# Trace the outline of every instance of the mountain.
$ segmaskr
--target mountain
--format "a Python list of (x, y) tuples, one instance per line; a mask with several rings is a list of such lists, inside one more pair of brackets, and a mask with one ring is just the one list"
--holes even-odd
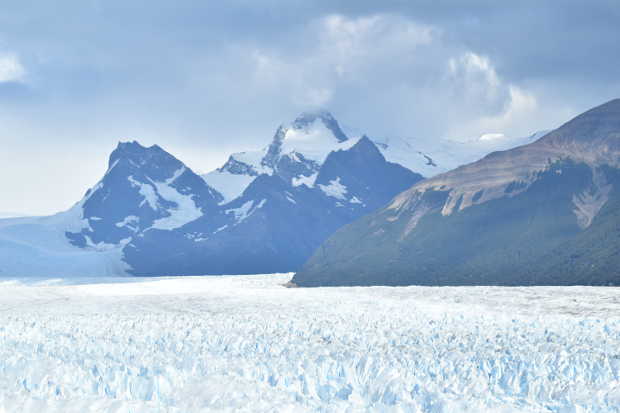
[(290, 124), (279, 128), (271, 142), (263, 151), (233, 155), (223, 167), (202, 178), (173, 156), (158, 146), (145, 147), (135, 142), (121, 142), (110, 156), (106, 173), (70, 210), (50, 217), (0, 219), (0, 275), (24, 276), (29, 275), (184, 275), (286, 272), (296, 270), (327, 237), (340, 227), (384, 205), (397, 194), (422, 180), (422, 176), (400, 165), (386, 161), (378, 147), (368, 137), (348, 138), (328, 112), (304, 113)]
[(132, 240), (141, 238), (151, 231), (170, 231), (175, 230), (205, 214), (212, 213), (217, 209), (221, 196), (181, 162), (156, 145), (147, 149), (136, 142), (119, 143), (110, 156), (107, 171), (102, 179), (76, 204), (70, 210), (48, 217), (18, 218), (0, 220), (0, 275), (23, 276), (51, 276), (123, 275), (133, 270), (124, 257), (124, 249)]
[[(319, 170), (329, 153), (350, 148), (365, 135), (349, 137), (343, 131), (337, 121), (328, 111), (304, 112), (292, 122), (279, 127), (269, 145), (260, 150), (243, 152), (232, 154), (222, 167), (203, 175), (204, 179), (224, 197), (223, 204), (238, 198), (256, 177), (262, 174), (277, 175), (294, 186), (305, 184), (312, 186)], [(492, 140), (488, 136), (462, 141), (437, 139), (369, 138), (388, 162), (398, 164), (427, 178), (450, 170), (461, 165), (475, 161), (494, 151), (503, 150), (534, 141), (547, 132), (538, 132), (525, 138), (512, 138), (494, 135)]]
[(390, 204), (339, 230), (322, 245), (294, 277), (293, 283), (302, 286), (351, 285), (578, 285), (620, 285), (620, 98), (585, 112), (532, 143), (509, 150), (491, 153), (482, 159), (419, 183), (395, 197)]
[[(385, 204), (396, 194), (423, 178), (400, 165), (387, 162), (368, 138), (362, 138), (349, 148), (330, 152), (319, 167), (318, 161), (306, 162), (309, 158), (297, 153), (292, 157), (273, 158), (271, 173), (260, 173), (237, 198), (221, 204), (216, 212), (199, 218), (177, 231), (150, 231), (128, 244), (124, 251), (127, 262), (131, 264), (133, 274), (148, 275), (157, 273), (174, 274), (233, 274), (282, 272), (297, 269), (325, 239), (341, 226)], [(317, 176), (300, 183), (296, 179), (296, 172), (307, 166), (306, 173)]]
[(350, 149), (360, 138), (349, 139), (341, 129), (338, 123), (330, 113), (325, 111), (303, 113), (289, 124), (279, 126), (270, 144), (261, 150), (237, 153), (230, 156), (227, 162), (220, 168), (202, 176), (207, 182), (224, 196), (224, 204), (238, 198), (256, 177), (263, 174), (270, 175), (276, 175), (293, 186), (307, 185), (312, 187), (321, 166), (331, 152)]

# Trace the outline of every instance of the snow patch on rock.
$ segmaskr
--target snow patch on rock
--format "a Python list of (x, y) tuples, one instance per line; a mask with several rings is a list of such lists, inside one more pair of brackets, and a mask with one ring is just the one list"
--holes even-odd
[(175, 172), (173, 176), (164, 182), (153, 182), (159, 195), (166, 200), (174, 203), (178, 206), (167, 210), (169, 216), (156, 220), (153, 224), (151, 228), (165, 230), (172, 230), (183, 226), (201, 217), (203, 214), (201, 210), (194, 201), (192, 195), (183, 195), (170, 185), (185, 171), (184, 166)]
[(311, 175), (307, 176), (303, 175), (298, 175), (297, 177), (293, 177), (291, 181), (291, 184), (295, 187), (302, 185), (306, 185), (309, 188), (313, 188), (317, 177), (318, 176), (318, 172), (316, 172)]
[(338, 177), (334, 180), (331, 180), (328, 185), (318, 184), (318, 187), (328, 196), (341, 200), (346, 200), (346, 196), (347, 190), (346, 186), (340, 183), (340, 177)]
[(138, 228), (137, 224), (138, 224), (140, 220), (138, 216), (132, 215), (131, 215), (126, 217), (121, 221), (116, 223), (115, 226), (121, 228), (126, 227), (135, 232)]
[(222, 171), (216, 170), (201, 176), (207, 184), (219, 192), (224, 198), (220, 203), (220, 205), (226, 204), (241, 196), (245, 190), (254, 180), (256, 176), (241, 174), (234, 174), (227, 171)]
[(239, 208), (229, 209), (225, 211), (227, 214), (232, 213), (235, 218), (235, 225), (237, 225), (245, 220), (250, 216), (258, 209), (262, 208), (266, 202), (266, 199), (262, 199), (255, 207), (254, 205), (254, 201), (251, 200), (246, 202)]
[(158, 210), (159, 205), (158, 204), (157, 194), (155, 188), (150, 184), (137, 181), (134, 177), (130, 175), (128, 179), (132, 186), (139, 188), (139, 193), (143, 196), (143, 200), (139, 206), (142, 207), (146, 203), (148, 203), (149, 207), (154, 210)]

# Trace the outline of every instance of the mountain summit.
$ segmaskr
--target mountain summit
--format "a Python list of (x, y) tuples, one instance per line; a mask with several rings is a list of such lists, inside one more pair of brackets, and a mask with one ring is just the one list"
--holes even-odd
[(225, 202), (231, 201), (240, 195), (259, 174), (276, 175), (295, 186), (299, 183), (306, 183), (310, 185), (314, 180), (322, 164), (331, 152), (347, 149), (354, 145), (357, 139), (349, 139), (341, 129), (336, 119), (328, 111), (304, 112), (290, 123), (281, 125), (276, 131), (270, 144), (263, 149), (258, 151), (242, 152), (231, 155), (225, 165), (218, 169), (203, 176), (208, 183), (217, 189), (224, 196)]
[(530, 144), (509, 150), (492, 153), (480, 160), (421, 182), (400, 194), (387, 206), (338, 231), (322, 246), (294, 277), (294, 283), (305, 286), (332, 285), (405, 285), (410, 284), (443, 285), (497, 284), (506, 285), (557, 284), (619, 284), (620, 208), (620, 100), (616, 99), (586, 112)]
[(614, 99), (604, 104), (589, 110), (569, 121), (545, 137), (545, 141), (558, 144), (576, 142), (599, 142), (616, 143), (620, 138), (620, 99)]
[(338, 142), (345, 142), (348, 138), (341, 129), (338, 122), (331, 113), (325, 110), (318, 110), (311, 112), (304, 112), (295, 119), (292, 124), (293, 129), (298, 130), (308, 130), (313, 126), (315, 122), (320, 121), (324, 127), (328, 129)]

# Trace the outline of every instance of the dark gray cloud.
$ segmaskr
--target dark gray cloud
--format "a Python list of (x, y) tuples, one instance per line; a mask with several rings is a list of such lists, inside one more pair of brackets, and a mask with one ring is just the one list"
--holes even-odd
[(314, 1), (236, 0), (226, 2), (85, 0), (50, 2), (5, 0), (0, 13), (0, 160), (6, 172), (0, 178), (3, 195), (0, 210), (44, 212), (65, 208), (102, 174), (108, 153), (119, 139), (137, 139), (147, 144), (158, 143), (198, 170), (209, 170), (221, 163), (229, 152), (266, 145), (277, 125), (303, 110), (319, 106), (331, 109), (342, 122), (373, 135), (398, 135), (422, 139), (443, 137), (470, 138), (487, 132), (520, 135), (555, 126), (576, 113), (620, 95), (620, 52), (620, 2), (614, 1), (526, 1), (503, 3), (488, 1)]

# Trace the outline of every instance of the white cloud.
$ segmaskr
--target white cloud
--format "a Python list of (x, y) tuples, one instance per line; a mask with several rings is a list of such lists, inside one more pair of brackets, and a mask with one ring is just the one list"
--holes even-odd
[(490, 58), (468, 51), (456, 58), (449, 58), (448, 63), (448, 71), (452, 84), (454, 94), (458, 94), (461, 101), (470, 106), (462, 111), (471, 114), (471, 118), (466, 120), (463, 124), (453, 125), (450, 135), (460, 135), (461, 137), (481, 135), (481, 139), (488, 139), (492, 137), (503, 136), (508, 130), (512, 136), (525, 135), (533, 132), (530, 120), (536, 118), (539, 107), (538, 101), (534, 93), (501, 78), (498, 74)]
[(319, 34), (320, 55), (335, 68), (335, 73), (341, 76), (353, 73), (358, 70), (360, 64), (365, 65), (377, 62), (387, 57), (406, 59), (412, 55), (417, 47), (430, 44), (439, 35), (439, 30), (433, 26), (420, 24), (399, 16), (383, 14), (354, 18), (333, 14), (320, 19), (315, 28)]
[(469, 50), (458, 57), (453, 57), (448, 60), (448, 72), (456, 94), (468, 101), (470, 104), (488, 106), (492, 108), (498, 108), (509, 98), (508, 91), (508, 86), (502, 82), (489, 58), (478, 54)]
[(328, 88), (308, 88), (305, 92), (305, 94), (301, 103), (305, 102), (307, 104), (311, 106), (320, 107), (324, 106), (332, 99), (333, 95), (333, 91)]
[(6, 53), (4, 54), (0, 54), (0, 83), (11, 82), (18, 82), (22, 81), (26, 73), (24, 68), (20, 62), (17, 56), (11, 53)]
[[(369, 79), (384, 75), (375, 73), (376, 71), (385, 72), (393, 69), (400, 71), (417, 59), (418, 48), (432, 44), (441, 32), (435, 27), (416, 23), (401, 16), (382, 14), (353, 18), (337, 14), (332, 14), (310, 22), (302, 31), (298, 42), (301, 53), (292, 53), (282, 50), (262, 48), (255, 48), (247, 54), (252, 58), (254, 70), (252, 78), (255, 83), (252, 87), (267, 91), (279, 90), (287, 93), (291, 104), (298, 106), (328, 106), (337, 96), (340, 88), (350, 86), (367, 88)], [(386, 74), (386, 78), (396, 78)]]
[[(286, 103), (290, 108), (327, 107), (334, 109), (344, 108), (361, 120), (357, 126), (372, 134), (389, 134), (428, 139), (443, 137), (459, 140), (467, 140), (485, 135), (492, 136), (506, 135), (511, 137), (530, 134), (538, 128), (548, 128), (540, 112), (539, 100), (535, 92), (504, 77), (497, 69), (491, 57), (466, 48), (443, 36), (443, 31), (434, 26), (423, 24), (403, 16), (384, 14), (356, 17), (333, 14), (311, 21), (296, 34), (297, 50), (254, 47), (247, 55), (251, 56), (253, 88), (259, 94), (273, 95), (272, 100)], [(366, 129), (363, 118), (381, 119), (383, 126), (375, 131)]]
[(521, 134), (527, 134), (535, 132), (528, 128), (528, 119), (536, 114), (538, 107), (538, 101), (534, 94), (522, 89), (512, 84), (508, 86), (510, 99), (504, 110), (499, 114), (495, 116), (489, 116), (483, 117), (477, 120), (478, 128), (482, 130), (521, 130)]

